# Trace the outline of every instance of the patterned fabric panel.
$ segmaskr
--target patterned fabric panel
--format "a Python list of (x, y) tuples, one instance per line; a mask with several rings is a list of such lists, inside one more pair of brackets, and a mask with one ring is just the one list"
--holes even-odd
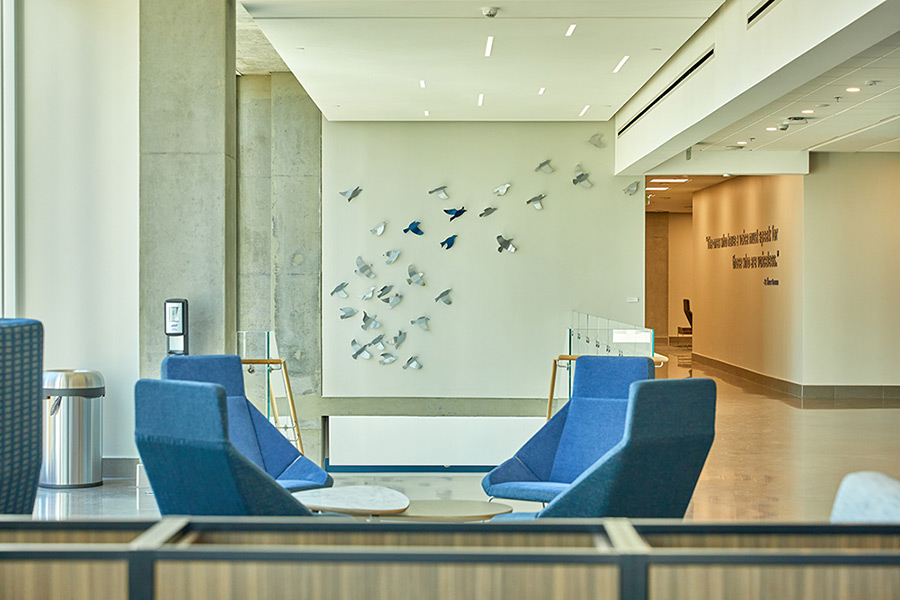
[(0, 513), (30, 514), (33, 510), (41, 464), (41, 405), (43, 327), (38, 321), (23, 319), (0, 319)]

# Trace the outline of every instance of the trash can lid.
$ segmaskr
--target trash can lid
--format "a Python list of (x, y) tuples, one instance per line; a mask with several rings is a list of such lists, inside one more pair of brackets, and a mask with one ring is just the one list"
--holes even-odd
[(43, 371), (43, 397), (58, 396), (100, 397), (105, 395), (105, 382), (100, 372), (88, 370), (57, 370)]

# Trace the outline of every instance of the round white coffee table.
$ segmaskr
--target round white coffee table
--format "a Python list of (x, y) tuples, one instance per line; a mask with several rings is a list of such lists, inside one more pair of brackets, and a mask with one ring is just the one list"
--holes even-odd
[(339, 486), (294, 492), (292, 495), (311, 510), (318, 512), (332, 512), (352, 515), (365, 516), (390, 515), (401, 513), (409, 507), (410, 503), (409, 498), (400, 492), (383, 486), (367, 485), (357, 485), (355, 486)]

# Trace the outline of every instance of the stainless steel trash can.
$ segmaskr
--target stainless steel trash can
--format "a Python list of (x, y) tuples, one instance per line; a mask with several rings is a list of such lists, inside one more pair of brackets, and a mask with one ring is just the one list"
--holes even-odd
[(102, 398), (105, 394), (105, 381), (99, 372), (87, 370), (55, 370), (43, 372), (43, 459), (39, 482), (40, 487), (51, 488), (78, 488), (102, 485)]

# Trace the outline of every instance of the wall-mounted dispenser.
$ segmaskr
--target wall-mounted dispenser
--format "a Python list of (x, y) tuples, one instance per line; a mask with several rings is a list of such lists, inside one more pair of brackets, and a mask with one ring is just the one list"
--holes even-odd
[(167, 354), (174, 355), (189, 355), (189, 349), (188, 338), (189, 340), (188, 303), (187, 299), (166, 299), (164, 303), (165, 325), (165, 331), (167, 343)]

